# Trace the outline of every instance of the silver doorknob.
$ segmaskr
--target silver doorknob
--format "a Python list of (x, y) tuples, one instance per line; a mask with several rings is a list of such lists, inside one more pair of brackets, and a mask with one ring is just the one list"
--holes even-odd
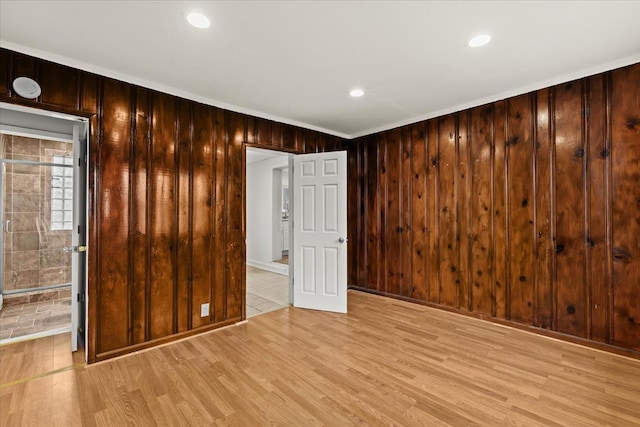
[(349, 239), (346, 239), (342, 237), (341, 236), (338, 240), (339, 243), (343, 243)]

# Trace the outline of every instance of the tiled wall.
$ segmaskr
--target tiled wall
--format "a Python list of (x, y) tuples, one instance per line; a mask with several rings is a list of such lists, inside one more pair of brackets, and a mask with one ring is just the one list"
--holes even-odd
[[(68, 283), (71, 281), (71, 255), (63, 252), (63, 247), (71, 245), (71, 230), (50, 230), (51, 202), (51, 167), (5, 163), (3, 196), (4, 200), (3, 226), (10, 220), (9, 232), (4, 232), (4, 291), (23, 289)], [(1, 134), (0, 151), (2, 158), (9, 159), (51, 162), (53, 155), (72, 155), (72, 144), (68, 143), (13, 136)]]

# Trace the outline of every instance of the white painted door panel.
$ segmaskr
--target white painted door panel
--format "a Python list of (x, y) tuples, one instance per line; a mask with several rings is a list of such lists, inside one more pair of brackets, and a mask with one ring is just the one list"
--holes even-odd
[(294, 235), (292, 257), (294, 273), (294, 292), (293, 305), (297, 307), (347, 313), (347, 253), (346, 234), (347, 230), (346, 215), (346, 151), (335, 152), (300, 155), (294, 157), (293, 200), (294, 206), (293, 229)]

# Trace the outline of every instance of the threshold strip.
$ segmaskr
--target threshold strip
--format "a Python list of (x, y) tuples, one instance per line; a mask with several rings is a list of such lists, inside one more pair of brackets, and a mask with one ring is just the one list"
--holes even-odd
[(41, 378), (63, 372), (79, 368), (84, 367), (85, 363), (78, 363), (65, 367), (61, 368), (51, 371), (35, 375), (3, 384), (0, 384), (0, 390), (9, 387)]

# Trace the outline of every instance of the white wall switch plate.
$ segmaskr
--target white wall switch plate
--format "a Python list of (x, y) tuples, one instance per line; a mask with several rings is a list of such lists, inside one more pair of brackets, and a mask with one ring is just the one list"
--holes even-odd
[(209, 303), (205, 303), (201, 304), (201, 317), (204, 317), (209, 316)]

